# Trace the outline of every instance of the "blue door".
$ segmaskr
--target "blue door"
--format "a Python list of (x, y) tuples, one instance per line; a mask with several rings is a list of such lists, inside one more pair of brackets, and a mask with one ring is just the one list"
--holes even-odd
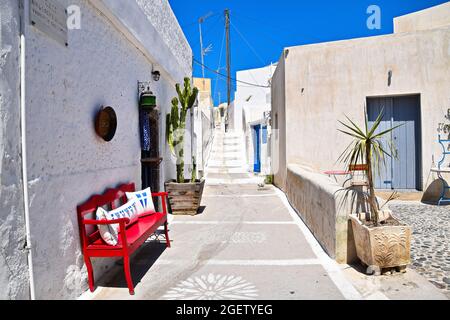
[(421, 189), (421, 183), (420, 165), (421, 143), (420, 120), (420, 95), (412, 96), (387, 97), (383, 98), (369, 98), (367, 104), (369, 124), (372, 125), (383, 108), (384, 108), (384, 117), (378, 131), (380, 132), (401, 124), (403, 125), (384, 137), (383, 140), (384, 149), (389, 152), (389, 144), (392, 144), (396, 152), (396, 157), (386, 157), (385, 164), (380, 167), (380, 173), (374, 166), (375, 178), (375, 187), (379, 189)]
[(261, 172), (261, 136), (260, 138), (261, 125), (257, 125), (253, 127), (254, 133), (254, 172), (258, 172), (257, 173)]
[[(380, 132), (387, 130), (392, 127), (392, 111), (393, 107), (391, 98), (368, 98), (367, 108), (369, 124), (369, 128), (373, 125), (379, 114), (384, 109), (384, 116), (378, 130)], [(373, 170), (375, 177), (375, 188), (380, 189), (393, 189), (393, 173), (392, 158), (385, 158), (385, 164), (378, 168), (374, 165)], [(392, 141), (392, 134), (387, 134), (381, 139), (385, 150), (389, 153), (388, 146)]]

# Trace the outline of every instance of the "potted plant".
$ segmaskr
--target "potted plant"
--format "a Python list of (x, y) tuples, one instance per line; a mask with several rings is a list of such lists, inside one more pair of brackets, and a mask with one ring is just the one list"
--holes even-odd
[(184, 157), (184, 137), (186, 130), (186, 119), (188, 112), (193, 106), (197, 98), (198, 92), (197, 88), (191, 88), (190, 79), (185, 77), (184, 82), (184, 87), (182, 90), (180, 84), (176, 84), (176, 90), (179, 98), (173, 98), (172, 103), (172, 108), (170, 114), (167, 114), (166, 123), (166, 136), (171, 152), (176, 156), (176, 165), (177, 179), (169, 181), (165, 183), (165, 188), (169, 195), (169, 204), (172, 214), (179, 215), (196, 215), (200, 206), (205, 180), (200, 180), (196, 179), (196, 162), (194, 157), (193, 161), (192, 176), (190, 180), (185, 180), (184, 169), (185, 164)]
[(342, 154), (339, 159), (348, 166), (361, 164), (366, 164), (367, 172), (368, 191), (363, 198), (369, 210), (364, 214), (351, 214), (350, 218), (358, 257), (368, 267), (368, 273), (379, 272), (387, 268), (395, 268), (403, 273), (410, 262), (411, 227), (404, 224), (397, 220), (389, 210), (383, 210), (384, 205), (395, 197), (390, 197), (383, 206), (379, 207), (374, 188), (374, 169), (378, 174), (385, 161), (385, 157), (395, 156), (396, 151), (392, 144), (385, 146), (382, 141), (382, 137), (390, 133), (399, 126), (380, 132), (377, 132), (383, 117), (383, 109), (370, 129), (366, 112), (365, 115), (365, 129), (361, 128), (348, 118), (349, 125), (339, 121), (347, 130), (338, 130), (341, 132), (352, 137), (352, 141)]

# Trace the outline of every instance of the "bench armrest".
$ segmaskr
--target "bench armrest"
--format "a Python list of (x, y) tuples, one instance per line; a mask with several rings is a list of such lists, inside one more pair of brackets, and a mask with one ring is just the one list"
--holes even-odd
[(167, 216), (167, 206), (166, 202), (169, 194), (166, 192), (160, 192), (156, 193), (152, 193), (152, 197), (161, 197), (162, 206), (163, 212), (163, 214)]
[(167, 197), (168, 195), (168, 193), (166, 192), (159, 192), (157, 193), (152, 193), (152, 197)]

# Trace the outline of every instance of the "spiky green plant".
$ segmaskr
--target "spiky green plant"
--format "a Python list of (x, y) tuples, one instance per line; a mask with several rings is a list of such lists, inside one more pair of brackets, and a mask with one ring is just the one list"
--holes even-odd
[[(392, 157), (396, 157), (396, 150), (392, 143), (389, 143), (387, 148), (383, 145), (382, 137), (403, 125), (399, 125), (378, 133), (376, 132), (380, 125), (384, 114), (384, 108), (378, 116), (370, 129), (369, 126), (367, 112), (365, 112), (365, 130), (363, 130), (348, 117), (346, 117), (350, 124), (338, 121), (350, 131), (337, 130), (352, 137), (353, 140), (339, 157), (339, 161), (344, 162), (348, 169), (349, 165), (368, 164), (367, 177), (369, 186), (368, 195), (368, 199), (370, 210), (370, 219), (376, 227), (379, 222), (379, 208), (375, 193), (373, 180), (374, 174), (373, 169), (378, 175), (381, 171), (381, 166), (385, 164), (385, 156)], [(389, 151), (388, 153), (385, 149)]]
[(186, 126), (186, 119), (188, 112), (193, 106), (197, 98), (198, 92), (197, 88), (191, 88), (190, 78), (186, 77), (184, 80), (184, 87), (182, 90), (180, 84), (176, 84), (176, 89), (178, 96), (172, 99), (172, 106), (171, 111), (166, 118), (166, 137), (171, 151), (177, 158), (176, 168), (177, 172), (177, 183), (184, 183), (184, 138)]

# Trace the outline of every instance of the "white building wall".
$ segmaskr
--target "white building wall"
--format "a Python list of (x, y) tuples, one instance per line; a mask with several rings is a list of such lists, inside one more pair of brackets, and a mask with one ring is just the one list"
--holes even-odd
[(29, 299), (27, 256), (23, 248), (25, 244), (25, 234), (24, 211), (21, 164), (20, 113), (19, 92), (20, 88), (19, 53), (19, 42), (20, 22), (18, 1), (0, 0), (0, 129), (0, 243), (0, 300), (17, 299)]
[[(236, 127), (243, 131), (245, 140), (247, 167), (249, 171), (253, 171), (254, 167), (254, 132), (252, 132), (251, 127), (258, 124), (265, 125), (266, 121), (263, 113), (271, 111), (271, 88), (262, 88), (268, 86), (275, 70), (276, 66), (272, 65), (266, 67), (241, 71), (237, 72), (237, 80), (242, 81), (237, 83), (237, 89), (235, 97), (235, 105), (234, 122)], [(270, 160), (268, 156), (268, 144), (261, 144), (261, 159), (262, 167), (260, 171), (268, 174), (270, 170)], [(252, 86), (242, 82), (256, 84), (263, 87)]]
[(394, 33), (413, 32), (433, 29), (443, 27), (450, 25), (450, 2), (448, 2), (443, 4), (436, 6), (423, 10), (395, 18), (394, 21)]
[[(160, 82), (152, 82), (151, 90), (156, 94), (161, 111), (160, 122), (160, 137), (161, 153), (164, 158), (161, 175), (161, 182), (175, 177), (175, 164), (165, 140), (165, 115), (170, 109), (170, 101), (176, 94), (174, 86), (176, 82), (182, 83), (183, 77), (192, 75), (191, 51), (167, 1), (159, 1), (160, 7), (153, 15), (145, 14), (140, 6), (148, 7), (155, 3), (151, 1), (93, 0), (59, 0), (64, 6), (77, 5), (82, 11), (81, 30), (69, 30), (69, 47), (64, 47), (29, 24), (25, 30), (27, 44), (26, 57), (26, 108), (30, 213), (36, 295), (38, 299), (64, 299), (77, 297), (87, 288), (86, 273), (80, 249), (76, 206), (96, 193), (103, 193), (105, 189), (126, 182), (135, 182), (138, 189), (141, 185), (140, 145), (138, 115), (138, 81), (150, 81), (153, 66), (163, 73)], [(110, 106), (115, 109), (118, 119), (118, 128), (113, 141), (106, 143), (96, 135), (94, 128), (95, 115), (101, 106)], [(111, 259), (94, 260), (96, 280), (112, 264)], [(186, 159), (191, 160), (190, 142), (187, 138), (186, 147)], [(164, 34), (156, 28), (164, 20), (167, 29)], [(166, 33), (174, 35), (178, 42), (169, 42)], [(9, 227), (23, 234), (21, 228), (11, 223)], [(10, 206), (20, 206), (20, 193), (16, 192), (17, 202)], [(16, 144), (15, 138), (8, 134), (7, 142)], [(16, 108), (10, 100), (8, 109)], [(17, 239), (9, 239), (11, 247)], [(189, 131), (192, 123), (188, 118)], [(10, 276), (10, 282), (17, 281)]]
[(211, 95), (211, 79), (194, 78), (194, 84), (199, 90), (197, 106), (194, 109), (194, 114), (195, 122), (194, 126), (195, 138), (196, 161), (197, 161), (198, 178), (203, 177), (205, 167), (206, 167), (212, 143), (213, 129), (214, 120), (213, 111), (213, 101)]
[[(349, 139), (336, 130), (341, 129), (338, 120), (345, 120), (344, 114), (358, 123), (363, 123), (365, 106), (368, 97), (375, 97), (420, 94), (421, 122), (421, 171), (422, 188), (425, 192), (424, 200), (435, 201), (440, 192), (440, 182), (436, 180), (436, 175), (431, 172), (431, 168), (436, 166), (436, 159), (440, 159), (442, 151), (437, 141), (439, 124), (445, 120), (450, 96), (450, 62), (449, 53), (450, 25), (445, 27), (414, 32), (405, 32), (388, 35), (286, 48), (280, 60), (281, 69), (273, 86), (273, 91), (278, 97), (274, 102), (272, 113), (279, 113), (279, 123), (280, 131), (285, 125), (286, 137), (280, 133), (279, 146), (285, 146), (286, 151), (280, 147), (277, 154), (279, 169), (275, 180), (282, 189), (289, 183), (285, 181), (287, 164), (298, 164), (306, 166), (318, 172), (335, 169), (342, 169), (342, 165), (336, 161), (349, 143)], [(392, 71), (392, 79), (389, 83), (389, 71)]]

